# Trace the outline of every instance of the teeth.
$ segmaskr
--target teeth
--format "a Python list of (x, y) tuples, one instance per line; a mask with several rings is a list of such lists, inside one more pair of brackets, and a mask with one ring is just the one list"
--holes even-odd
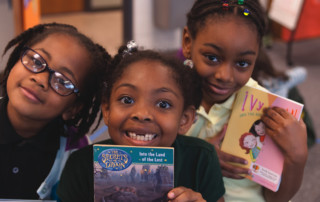
[(156, 137), (156, 134), (149, 134), (149, 133), (142, 135), (144, 134), (137, 134), (133, 132), (128, 132), (129, 137), (135, 140), (144, 141), (150, 141)]

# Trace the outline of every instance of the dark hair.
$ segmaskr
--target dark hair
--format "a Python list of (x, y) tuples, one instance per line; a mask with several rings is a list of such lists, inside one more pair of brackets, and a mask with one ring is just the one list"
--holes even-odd
[[(192, 38), (195, 38), (199, 30), (205, 26), (209, 18), (215, 15), (221, 16), (228, 15), (234, 15), (240, 18), (246, 19), (251, 24), (255, 26), (257, 30), (259, 43), (261, 44), (262, 37), (263, 37), (266, 31), (266, 24), (267, 20), (266, 15), (260, 4), (258, 0), (245, 0), (242, 5), (239, 5), (237, 0), (231, 0), (227, 1), (219, 0), (196, 0), (191, 9), (187, 15), (187, 26), (189, 31)], [(248, 9), (249, 15), (245, 16), (244, 13), (244, 9)], [(222, 6), (225, 2), (228, 6)]]
[(263, 123), (264, 124), (261, 119), (259, 119), (255, 121), (252, 125), (249, 131), (251, 133), (255, 136), (258, 137), (259, 136), (256, 131), (255, 126), (261, 124), (259, 123)]
[[(162, 64), (172, 71), (172, 76), (175, 80), (182, 93), (184, 100), (184, 109), (189, 106), (192, 105), (198, 108), (200, 104), (202, 98), (201, 83), (201, 79), (198, 75), (195, 70), (183, 65), (177, 58), (162, 54), (154, 51), (148, 50), (137, 51), (129, 53), (125, 53), (126, 48), (127, 47), (123, 46), (119, 48), (118, 53), (114, 58), (109, 72), (107, 72), (106, 79), (106, 84), (105, 88), (103, 92), (103, 102), (108, 103), (110, 99), (112, 88), (115, 82), (120, 79), (121, 76), (127, 67), (132, 64), (141, 61), (156, 61)], [(154, 68), (151, 65), (150, 68)]]
[(251, 77), (255, 80), (261, 85), (263, 85), (261, 81), (261, 79), (267, 78), (269, 77), (274, 78), (278, 78), (284, 81), (286, 81), (289, 79), (288, 75), (285, 74), (285, 71), (280, 71), (275, 68), (270, 58), (264, 48), (260, 48), (260, 50), (257, 58), (255, 64)]
[[(111, 57), (103, 47), (95, 43), (89, 38), (80, 32), (73, 26), (65, 24), (53, 23), (47, 24), (40, 24), (25, 31), (10, 41), (5, 48), (3, 55), (7, 53), (10, 48), (15, 47), (10, 55), (5, 69), (0, 79), (0, 83), (2, 90), (2, 94), (7, 100), (7, 92), (6, 88), (7, 84), (7, 80), (11, 70), (20, 58), (25, 46), (31, 47), (33, 45), (42, 41), (52, 34), (62, 34), (70, 36), (76, 39), (87, 51), (90, 55), (91, 63), (85, 78), (83, 82), (86, 84), (81, 91), (78, 101), (84, 105), (75, 118), (66, 122), (67, 125), (77, 127), (77, 132), (74, 139), (78, 139), (86, 134), (95, 120), (100, 111), (102, 83), (103, 79), (103, 74), (111, 62)], [(99, 121), (95, 129), (96, 129), (102, 117), (100, 113)]]

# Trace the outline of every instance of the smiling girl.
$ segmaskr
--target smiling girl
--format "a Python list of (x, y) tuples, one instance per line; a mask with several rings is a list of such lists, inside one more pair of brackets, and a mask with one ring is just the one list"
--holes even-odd
[(194, 67), (202, 78), (203, 97), (198, 114), (198, 119), (188, 132), (187, 135), (204, 139), (213, 144), (218, 153), (226, 190), (224, 197), (226, 201), (244, 201), (248, 202), (271, 201), (289, 201), (298, 190), (301, 184), (305, 165), (307, 158), (306, 129), (303, 121), (298, 122), (292, 115), (282, 108), (267, 108), (261, 118), (265, 126), (265, 131), (280, 148), (283, 153), (285, 161), (281, 184), (278, 192), (273, 192), (243, 177), (244, 174), (249, 174), (249, 170), (229, 163), (248, 164), (244, 159), (220, 151), (220, 144), (223, 139), (223, 130), (229, 119), (237, 92), (245, 85), (262, 89), (251, 77), (262, 42), (262, 38), (266, 29), (266, 24), (264, 12), (260, 5), (258, 0), (197, 0), (187, 15), (187, 25), (184, 29), (183, 36), (183, 54), (185, 58), (193, 61)]
[[(123, 46), (113, 61), (114, 65), (112, 71), (108, 72), (106, 81), (107, 87), (104, 91), (102, 108), (104, 120), (108, 128), (111, 139), (98, 144), (110, 144), (140, 146), (174, 147), (174, 188), (167, 194), (167, 199), (171, 201), (216, 201), (221, 198), (224, 193), (224, 188), (218, 160), (214, 148), (206, 142), (197, 138), (188, 137), (183, 135), (193, 123), (195, 116), (195, 110), (199, 106), (201, 98), (201, 89), (200, 80), (195, 71), (175, 60), (167, 58), (153, 51), (131, 51)], [(93, 163), (92, 145), (76, 152), (70, 157), (64, 170), (58, 190), (58, 194), (63, 202), (68, 201), (93, 201)]]

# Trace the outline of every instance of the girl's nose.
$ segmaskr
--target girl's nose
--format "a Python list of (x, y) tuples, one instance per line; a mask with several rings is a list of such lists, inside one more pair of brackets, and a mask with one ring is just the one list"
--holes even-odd
[(35, 73), (32, 75), (31, 76), (31, 81), (35, 82), (35, 83), (43, 89), (46, 90), (48, 90), (49, 86), (49, 79), (50, 75), (48, 71), (46, 71), (39, 73)]
[(149, 117), (138, 115), (134, 115), (132, 118), (135, 120), (143, 122), (150, 122), (151, 120), (151, 118)]
[(224, 63), (224, 64), (218, 67), (215, 75), (217, 79), (225, 82), (229, 82), (233, 80), (233, 72), (232, 65), (229, 63)]
[(136, 105), (134, 111), (131, 116), (133, 120), (143, 122), (149, 122), (153, 120), (152, 118), (151, 111), (147, 109), (146, 105)]

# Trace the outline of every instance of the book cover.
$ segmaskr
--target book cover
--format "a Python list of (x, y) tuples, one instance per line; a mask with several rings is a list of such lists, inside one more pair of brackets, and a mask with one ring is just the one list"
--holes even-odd
[(127, 201), (144, 202), (148, 201), (157, 202), (167, 201), (167, 193), (174, 187), (174, 149), (170, 147), (141, 147), (129, 146), (109, 145), (93, 144), (94, 188), (94, 202), (104, 202)]
[(225, 136), (221, 146), (221, 150), (227, 153), (246, 159), (249, 163), (246, 165), (240, 165), (242, 166), (251, 169), (251, 175), (246, 175), (245, 177), (275, 192), (278, 190), (281, 180), (281, 176), (283, 168), (284, 157), (281, 151), (269, 136), (265, 132), (265, 128), (264, 124), (260, 119), (263, 113), (263, 109), (267, 107), (277, 106), (287, 110), (299, 120), (303, 109), (303, 105), (294, 101), (288, 99), (265, 91), (246, 86), (238, 92), (230, 118)]

